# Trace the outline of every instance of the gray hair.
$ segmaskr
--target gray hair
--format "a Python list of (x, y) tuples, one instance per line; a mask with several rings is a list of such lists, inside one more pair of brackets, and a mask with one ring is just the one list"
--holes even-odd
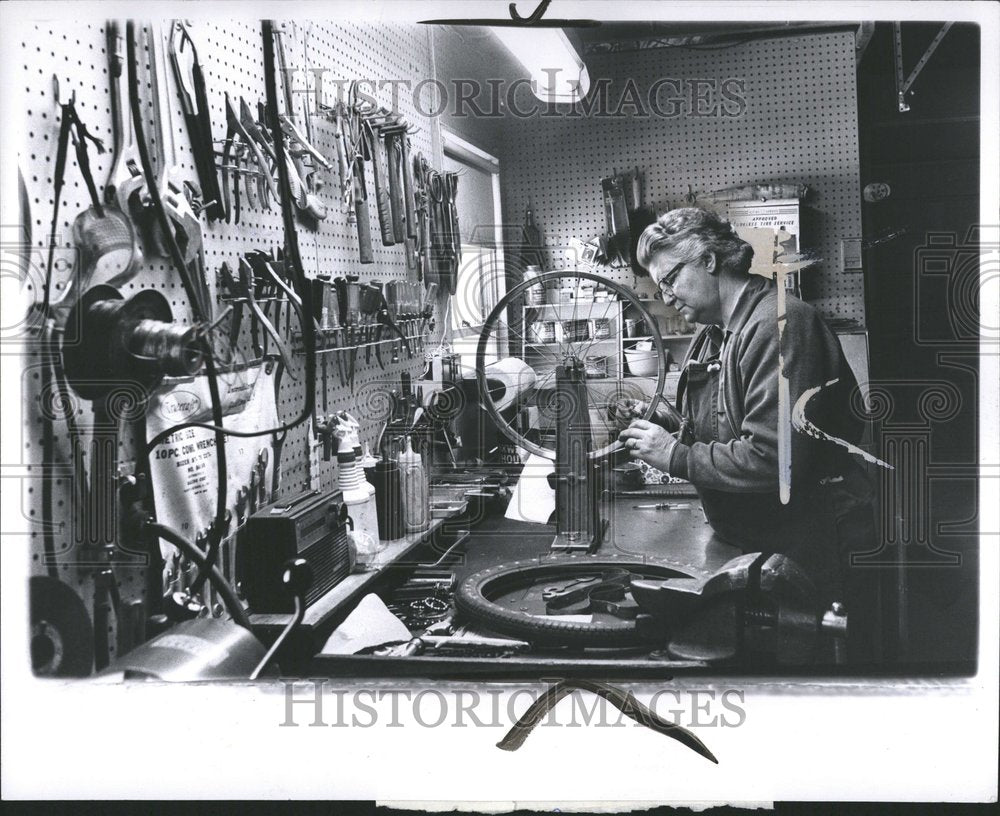
[(753, 257), (753, 250), (749, 243), (740, 238), (730, 223), (713, 212), (699, 208), (678, 208), (667, 212), (644, 230), (638, 241), (637, 252), (639, 263), (647, 269), (658, 252), (668, 250), (678, 255), (681, 260), (692, 262), (710, 253), (716, 256), (718, 266), (736, 274), (747, 274)]

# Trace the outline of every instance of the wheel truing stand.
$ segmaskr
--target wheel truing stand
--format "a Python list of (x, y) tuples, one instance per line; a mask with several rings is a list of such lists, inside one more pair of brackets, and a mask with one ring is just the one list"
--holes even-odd
[[(550, 417), (555, 420), (556, 434), (555, 450), (543, 447), (525, 438), (511, 427), (498, 410), (489, 389), (486, 374), (486, 361), (492, 332), (497, 331), (498, 337), (514, 331), (509, 324), (498, 330), (509, 306), (524, 307), (526, 293), (531, 287), (552, 287), (561, 279), (592, 281), (635, 311), (636, 316), (650, 326), (657, 325), (631, 290), (598, 275), (586, 272), (550, 272), (517, 284), (499, 301), (485, 321), (478, 346), (476, 368), (481, 404), (501, 432), (517, 445), (555, 462), (554, 472), (549, 476), (549, 483), (556, 493), (556, 533), (551, 550), (559, 552), (588, 552), (597, 548), (604, 539), (609, 522), (601, 517), (601, 500), (607, 480), (608, 457), (623, 447), (617, 441), (594, 450), (590, 410), (601, 408), (590, 395), (583, 357), (587, 350), (572, 342), (561, 344), (561, 356), (555, 368), (555, 387), (548, 402)], [(616, 396), (633, 396), (648, 402), (643, 418), (650, 419), (658, 405), (665, 381), (663, 341), (654, 330), (651, 341), (660, 364), (651, 395), (636, 387), (631, 394), (621, 379), (614, 380)], [(574, 305), (574, 317), (591, 317), (589, 310), (603, 308), (606, 318), (609, 301), (600, 303), (592, 302), (586, 316), (577, 314), (578, 305)], [(510, 353), (518, 357), (524, 337), (515, 337)]]
[(586, 391), (585, 367), (578, 359), (568, 358), (556, 370), (556, 389), (553, 403), (556, 411), (556, 446), (555, 469), (547, 478), (556, 495), (556, 535), (550, 548), (555, 552), (590, 552), (601, 544), (608, 522), (600, 515), (600, 500), (605, 482), (604, 473), (606, 458), (591, 458), (592, 438)]

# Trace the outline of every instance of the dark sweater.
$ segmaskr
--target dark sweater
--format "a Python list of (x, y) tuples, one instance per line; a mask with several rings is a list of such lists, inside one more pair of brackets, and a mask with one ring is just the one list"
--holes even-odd
[[(779, 339), (777, 320), (777, 291), (774, 283), (758, 276), (752, 276), (735, 304), (722, 357), (717, 441), (688, 440), (677, 442), (670, 456), (669, 473), (690, 481), (698, 488), (708, 518), (716, 532), (748, 551), (757, 549), (790, 552), (803, 546), (802, 538), (818, 534), (816, 487), (821, 478), (859, 469), (843, 448), (791, 430), (791, 491), (788, 505), (779, 500), (778, 441), (779, 407), (778, 393)], [(837, 379), (837, 385), (822, 390), (809, 404), (807, 415), (822, 430), (853, 443), (860, 437), (862, 422), (852, 413), (849, 400), (856, 383), (837, 339), (814, 308), (790, 295), (786, 299), (786, 321), (781, 345), (785, 374), (789, 381), (790, 406), (804, 391)], [(709, 353), (710, 344), (703, 344), (702, 358)]]

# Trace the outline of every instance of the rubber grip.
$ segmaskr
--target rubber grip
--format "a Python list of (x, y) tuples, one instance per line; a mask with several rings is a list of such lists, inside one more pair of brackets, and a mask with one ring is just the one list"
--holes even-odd
[(195, 98), (198, 109), (196, 117), (199, 121), (196, 137), (193, 130), (189, 134), (193, 139), (197, 139), (201, 142), (194, 152), (201, 156), (202, 174), (202, 193), (206, 200), (216, 202), (208, 208), (208, 217), (217, 220), (223, 220), (227, 214), (227, 210), (222, 201), (222, 192), (215, 164), (210, 112), (204, 75), (199, 63), (195, 62), (192, 67), (192, 71), (195, 93)]
[(369, 264), (374, 262), (369, 213), (366, 199), (357, 196), (354, 203), (359, 243), (359, 256), (361, 264)]
[(390, 197), (389, 192), (382, 186), (378, 182), (378, 177), (376, 177), (376, 199), (382, 243), (386, 246), (393, 246), (396, 244), (392, 220)]
[(402, 156), (402, 171), (404, 194), (406, 236), (411, 239), (416, 239), (418, 236), (414, 203), (413, 182), (411, 174), (411, 164), (409, 154), (409, 146), (407, 137), (402, 134), (399, 138)]
[(430, 206), (427, 202), (420, 218), (420, 269), (418, 274), (420, 279), (428, 277), (430, 273), (430, 267), (432, 248)]
[(398, 143), (395, 138), (389, 137), (385, 141), (388, 164), (388, 173), (390, 204), (393, 234), (395, 242), (402, 242), (406, 236), (406, 230), (404, 222), (405, 213), (401, 183), (398, 151), (395, 149)]
[(394, 246), (395, 240), (391, 218), (391, 208), (389, 192), (386, 188), (384, 178), (381, 152), (378, 147), (380, 141), (377, 137), (372, 140), (371, 147), (376, 201), (381, 238), (384, 246)]

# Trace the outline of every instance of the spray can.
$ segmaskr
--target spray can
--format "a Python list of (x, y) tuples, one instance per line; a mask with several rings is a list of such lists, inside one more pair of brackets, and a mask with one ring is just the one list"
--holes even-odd
[(343, 495), (343, 499), (354, 526), (353, 536), (357, 547), (357, 559), (359, 566), (371, 566), (380, 548), (375, 489), (364, 477), (363, 471), (358, 464), (354, 447), (360, 447), (354, 429), (347, 425), (339, 425), (336, 434), (339, 442), (337, 455), (339, 475), (339, 487)]

